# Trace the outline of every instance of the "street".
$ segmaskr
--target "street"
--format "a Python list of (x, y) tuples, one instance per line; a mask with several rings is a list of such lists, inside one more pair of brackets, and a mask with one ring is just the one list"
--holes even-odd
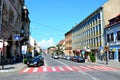
[(21, 70), (16, 72), (0, 73), (0, 80), (119, 80), (120, 78), (120, 69), (118, 68), (113, 68), (108, 66), (96, 64), (86, 63), (77, 63), (75, 62), (62, 59), (56, 59), (50, 58), (52, 57), (48, 55), (44, 55), (45, 60), (45, 64), (44, 66), (36, 67), (27, 67)]

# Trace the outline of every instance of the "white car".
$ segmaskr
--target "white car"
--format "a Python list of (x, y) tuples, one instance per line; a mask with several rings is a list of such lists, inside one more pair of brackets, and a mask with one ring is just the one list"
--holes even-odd
[(60, 57), (58, 55), (54, 55), (53, 57), (54, 59), (58, 59)]

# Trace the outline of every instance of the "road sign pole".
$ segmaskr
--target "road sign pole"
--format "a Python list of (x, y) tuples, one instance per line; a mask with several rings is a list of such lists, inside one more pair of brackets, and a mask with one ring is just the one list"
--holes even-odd
[(106, 65), (108, 65), (108, 55), (109, 51), (107, 51), (106, 56)]

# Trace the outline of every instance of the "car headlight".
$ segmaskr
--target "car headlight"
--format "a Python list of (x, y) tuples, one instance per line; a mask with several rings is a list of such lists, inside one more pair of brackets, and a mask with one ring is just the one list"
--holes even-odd
[(37, 64), (37, 62), (34, 62), (34, 64)]

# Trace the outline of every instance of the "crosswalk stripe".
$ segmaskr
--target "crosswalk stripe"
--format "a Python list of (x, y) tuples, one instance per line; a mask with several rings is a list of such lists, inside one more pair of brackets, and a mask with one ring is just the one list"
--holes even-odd
[(62, 71), (63, 71), (65, 70), (61, 67), (57, 67)]
[(54, 71), (55, 71), (57, 70), (53, 67), (50, 68)]
[(72, 67), (78, 70), (82, 70), (82, 69), (75, 66)]
[(97, 67), (93, 66), (87, 66), (87, 68), (89, 68), (91, 70), (99, 70)]
[(88, 68), (85, 66), (77, 66), (83, 70), (90, 70), (90, 68)]
[(34, 68), (33, 72), (37, 72), (38, 70), (38, 68)]
[(102, 69), (107, 70), (115, 70), (115, 68), (104, 66), (106, 67), (100, 66)]
[(43, 71), (46, 72), (47, 70), (47, 68), (45, 67), (43, 67)]
[(118, 70), (118, 69), (110, 67), (104, 66), (50, 66), (52, 67), (49, 66), (45, 67), (44, 65), (43, 67), (31, 68), (26, 68), (23, 70), (20, 71), (23, 73), (30, 72), (28, 73), (35, 72), (54, 72), (67, 71), (79, 71), (77, 70), (84, 71), (88, 71), (91, 70), (89, 71), (94, 70), (101, 70), (99, 71), (104, 70)]
[(95, 69), (100, 70), (106, 70), (100, 66), (94, 66)]
[(30, 70), (30, 68), (26, 68), (23, 72), (26, 72)]
[(72, 71), (73, 69), (68, 66), (66, 66), (66, 68)]

